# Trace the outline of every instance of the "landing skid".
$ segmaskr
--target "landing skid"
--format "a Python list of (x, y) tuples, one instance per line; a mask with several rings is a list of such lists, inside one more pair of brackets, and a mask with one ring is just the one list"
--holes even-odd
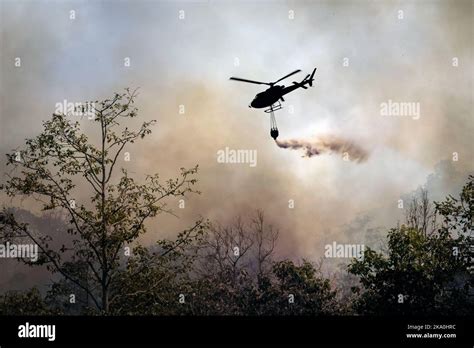
[(272, 105), (268, 108), (263, 111), (266, 113), (271, 113), (275, 111), (281, 110), (283, 107), (279, 101), (278, 102)]

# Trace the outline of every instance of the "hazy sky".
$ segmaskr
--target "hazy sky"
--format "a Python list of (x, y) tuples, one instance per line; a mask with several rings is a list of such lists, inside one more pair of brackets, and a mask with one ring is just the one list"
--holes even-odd
[[(393, 226), (401, 215), (397, 200), (427, 182), (435, 199), (456, 192), (474, 169), (472, 149), (473, 119), (473, 1), (139, 1), (1, 1), (1, 134), (0, 149), (3, 153), (24, 143), (24, 138), (36, 135), (54, 110), (55, 104), (64, 100), (76, 102), (106, 98), (126, 87), (141, 87), (138, 102), (140, 120), (157, 119), (152, 136), (128, 150), (132, 160), (122, 164), (139, 177), (146, 173), (160, 172), (164, 178), (177, 175), (179, 168), (199, 164), (199, 188), (203, 193), (188, 200), (185, 209), (175, 209), (182, 219), (167, 217), (155, 222), (146, 238), (151, 241), (161, 236), (174, 234), (200, 215), (225, 222), (239, 214), (249, 214), (255, 209), (264, 209), (268, 220), (281, 229), (279, 253), (291, 257), (304, 256), (315, 260), (322, 256), (325, 243), (340, 242), (367, 243), (365, 231), (372, 228)], [(299, 152), (278, 148), (270, 137), (268, 114), (247, 107), (255, 94), (263, 90), (262, 86), (229, 81), (230, 75), (263, 81), (273, 81), (296, 69), (304, 71), (282, 82), (301, 81), (314, 67), (318, 67), (314, 88), (296, 91), (286, 96), (285, 108), (276, 114), (281, 139), (309, 139), (315, 136), (333, 136), (351, 141), (367, 150), (370, 157), (363, 163), (345, 161), (336, 153), (304, 159)], [(217, 163), (216, 152), (224, 148), (257, 150), (257, 165)], [(390, 101), (419, 103), (419, 117), (381, 115), (381, 104)], [(84, 118), (81, 122), (86, 130), (93, 123)], [(185, 115), (179, 114), (179, 105), (185, 105)], [(459, 161), (452, 162), (453, 151), (458, 153)], [(287, 206), (290, 198), (296, 203), (292, 210)], [(16, 57), (21, 58), (21, 67), (15, 67)], [(123, 66), (127, 56), (130, 60), (130, 67)]]

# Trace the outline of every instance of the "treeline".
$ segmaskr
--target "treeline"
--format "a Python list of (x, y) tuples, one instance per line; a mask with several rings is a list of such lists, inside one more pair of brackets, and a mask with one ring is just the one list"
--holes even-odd
[[(266, 223), (263, 212), (257, 212), (248, 220), (238, 219), (231, 225), (208, 224), (197, 233), (185, 231), (174, 241), (161, 241), (154, 247), (135, 246), (129, 257), (124, 258), (110, 292), (109, 315), (408, 315), (468, 315), (474, 312), (474, 287), (472, 273), (473, 246), (472, 224), (474, 213), (474, 184), (472, 175), (458, 198), (448, 197), (445, 201), (432, 204), (428, 201), (426, 192), (422, 191), (420, 197), (414, 197), (407, 210), (405, 224), (390, 230), (387, 236), (387, 249), (379, 252), (366, 248), (363, 259), (353, 259), (347, 269), (348, 273), (357, 277), (358, 283), (352, 287), (350, 296), (341, 297), (343, 284), (337, 284), (324, 277), (317, 265), (305, 260), (298, 263), (275, 259), (274, 250), (278, 240), (278, 230)], [(44, 297), (35, 288), (25, 293), (7, 292), (0, 297), (0, 313), (4, 315), (21, 314), (83, 314), (98, 315), (106, 313), (95, 305), (87, 293), (70, 281), (64, 279), (53, 285)], [(74, 264), (77, 272), (81, 273), (81, 264)], [(71, 304), (71, 294), (76, 296)]]
[[(303, 315), (358, 314), (464, 314), (473, 312), (472, 254), (473, 180), (471, 176), (457, 199), (450, 197), (432, 207), (425, 193), (408, 207), (406, 223), (388, 232), (388, 248), (384, 251), (366, 249), (364, 259), (352, 261), (346, 272), (360, 281), (347, 292), (347, 285), (334, 283), (322, 275), (320, 268), (308, 261), (296, 262), (276, 259), (274, 252), (279, 233), (266, 222), (261, 211), (247, 219), (238, 219), (231, 226), (223, 226), (199, 218), (192, 226), (178, 234), (175, 240), (160, 240), (152, 248), (139, 245), (139, 238), (147, 232), (146, 222), (163, 214), (174, 214), (168, 203), (200, 193), (196, 188), (198, 167), (182, 168), (178, 177), (164, 180), (156, 173), (147, 176), (140, 183), (124, 168), (129, 146), (149, 135), (154, 121), (145, 121), (133, 130), (130, 121), (139, 115), (134, 103), (138, 92), (127, 89), (109, 99), (91, 102), (93, 117), (88, 117), (90, 134), (85, 134), (76, 118), (57, 113), (43, 123), (43, 131), (7, 156), (8, 173), (0, 191), (11, 200), (11, 206), (0, 211), (0, 243), (33, 244), (39, 249), (38, 261), (33, 262), (25, 257), (19, 260), (33, 267), (43, 266), (54, 275), (52, 286), (44, 296), (34, 289), (25, 293), (8, 291), (0, 296), (0, 313), (5, 314), (206, 315)], [(55, 214), (64, 220), (59, 236), (43, 232), (23, 220), (13, 207), (28, 199), (45, 213)]]

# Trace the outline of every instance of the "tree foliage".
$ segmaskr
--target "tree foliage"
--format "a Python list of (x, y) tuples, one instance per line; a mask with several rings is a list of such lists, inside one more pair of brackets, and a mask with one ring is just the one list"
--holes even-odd
[(38, 289), (33, 288), (25, 292), (15, 291), (9, 291), (1, 295), (0, 296), (0, 315), (52, 315), (60, 313), (52, 309), (47, 305)]
[[(128, 120), (137, 117), (137, 110), (134, 106), (136, 91), (126, 90), (123, 94), (116, 93), (113, 98), (94, 102), (94, 128), (98, 134), (97, 138), (90, 138), (81, 130), (79, 121), (73, 122), (67, 114), (53, 114), (52, 118), (43, 124), (43, 131), (35, 138), (27, 139), (24, 147), (8, 155), (8, 164), (14, 167), (3, 189), (10, 197), (36, 198), (43, 211), (59, 210), (66, 215), (68, 224), (64, 232), (70, 235), (71, 243), (59, 249), (51, 248), (51, 236), (47, 234), (37, 235), (27, 224), (17, 220), (10, 210), (5, 209), (2, 227), (3, 239), (29, 241), (37, 244), (41, 252), (41, 259), (35, 264), (47, 266), (50, 271), (60, 273), (71, 286), (80, 288), (100, 311), (109, 312), (110, 292), (118, 276), (120, 261), (124, 246), (130, 244), (146, 231), (145, 222), (163, 212), (170, 213), (165, 199), (194, 192), (196, 167), (189, 169), (182, 168), (180, 177), (161, 182), (158, 174), (146, 176), (145, 183), (138, 183), (123, 167), (119, 172), (118, 167), (125, 147), (149, 135), (154, 121), (143, 122), (135, 131), (125, 126)], [(88, 192), (90, 198), (80, 200)], [(199, 226), (203, 220), (198, 220), (195, 226)]]
[(305, 315), (360, 314), (469, 314), (473, 312), (473, 254), (474, 178), (470, 176), (459, 197), (448, 196), (443, 202), (430, 203), (427, 192), (423, 190), (408, 205), (405, 224), (389, 230), (387, 236), (387, 249), (381, 252), (366, 247), (363, 259), (354, 259), (348, 267), (349, 275), (358, 278), (359, 284), (353, 288), (353, 296), (346, 296), (352, 303), (344, 303), (337, 287), (323, 275), (320, 267), (307, 260), (299, 262), (277, 258), (275, 253), (279, 231), (266, 220), (261, 210), (247, 218), (238, 217), (231, 223), (208, 222), (201, 218), (171, 240), (159, 240), (149, 248), (139, 244), (137, 239), (146, 232), (146, 222), (162, 213), (174, 214), (167, 204), (169, 199), (195, 193), (197, 167), (181, 170), (179, 177), (164, 181), (156, 174), (146, 176), (143, 181), (138, 181), (119, 165), (126, 147), (150, 134), (154, 121), (144, 122), (132, 131), (130, 121), (138, 116), (135, 106), (136, 91), (127, 90), (123, 93), (94, 104), (93, 128), (97, 135), (89, 136), (66, 114), (55, 114), (43, 124), (43, 130), (38, 136), (26, 140), (25, 146), (7, 155), (8, 164), (13, 168), (1, 189), (12, 198), (31, 199), (46, 213), (57, 212), (65, 221), (60, 241), (54, 240), (52, 233), (44, 233), (23, 221), (17, 209), (5, 207), (0, 215), (0, 241), (38, 244), (40, 252), (39, 260), (33, 263), (25, 259), (20, 260), (32, 266), (44, 265), (56, 275), (45, 297), (36, 288), (26, 292), (7, 292), (0, 296), (0, 314), (217, 315)]
[(427, 230), (424, 219), (432, 214), (424, 214), (430, 209), (421, 209), (415, 204), (408, 213), (408, 220), (417, 223), (393, 229), (388, 232), (388, 253), (379, 253), (369, 248), (365, 251), (363, 260), (353, 260), (348, 271), (360, 277), (362, 288), (353, 289), (362, 293), (355, 303), (356, 311), (365, 314), (414, 314), (423, 315), (438, 314), (455, 315), (472, 313), (474, 308), (473, 295), (474, 286), (472, 274), (472, 247), (473, 243), (472, 226), (474, 207), (473, 177), (471, 175), (468, 182), (464, 187), (459, 198), (449, 197), (443, 202), (435, 203), (435, 211), (442, 219), (441, 225), (432, 230)]

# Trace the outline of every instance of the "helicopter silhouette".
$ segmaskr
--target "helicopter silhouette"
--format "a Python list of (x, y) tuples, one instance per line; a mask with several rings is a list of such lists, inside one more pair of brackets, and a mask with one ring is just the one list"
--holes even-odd
[(268, 108), (264, 110), (267, 113), (271, 113), (271, 120), (270, 135), (275, 141), (279, 134), (274, 113), (274, 112), (283, 108), (280, 101), (285, 102), (283, 96), (299, 88), (307, 89), (306, 85), (313, 86), (314, 76), (317, 68), (314, 68), (313, 72), (309, 74), (300, 82), (293, 81), (293, 85), (287, 86), (275, 84), (301, 71), (298, 69), (283, 77), (273, 82), (263, 82), (234, 77), (230, 77), (230, 80), (238, 81), (256, 84), (261, 84), (271, 86), (266, 90), (257, 94), (248, 107), (252, 108)]

